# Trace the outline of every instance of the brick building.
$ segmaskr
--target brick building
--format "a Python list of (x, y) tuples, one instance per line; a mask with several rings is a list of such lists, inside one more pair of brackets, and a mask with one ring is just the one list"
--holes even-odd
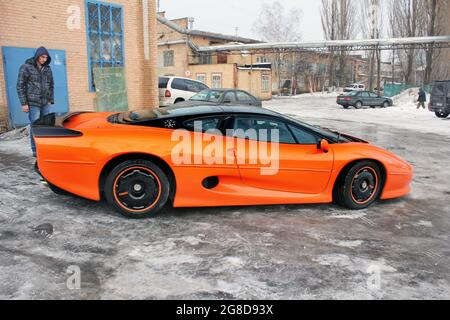
[(35, 48), (42, 45), (49, 49), (52, 60), (52, 67), (55, 77), (55, 89), (58, 94), (55, 103), (55, 110), (60, 111), (94, 110), (96, 94), (93, 73), (93, 68), (123, 67), (127, 92), (128, 105), (130, 109), (158, 106), (157, 75), (156, 12), (155, 0), (117, 0), (100, 2), (87, 0), (58, 0), (47, 2), (23, 0), (0, 1), (0, 47), (2, 51), (0, 58), (0, 126), (5, 128), (7, 122), (10, 127), (17, 125), (24, 116), (20, 109), (15, 91), (15, 83), (17, 70), (24, 60), (32, 56)]
[[(166, 24), (158, 22), (158, 71), (159, 75), (187, 77), (201, 81), (212, 88), (236, 88), (244, 90), (263, 100), (268, 100), (272, 98), (271, 81), (271, 65), (266, 63), (257, 63), (260, 55), (243, 52), (218, 54), (199, 54), (195, 49), (199, 46), (209, 46), (240, 43), (245, 44), (258, 43), (258, 40), (225, 35), (192, 29), (188, 17), (179, 19), (170, 20), (169, 22), (175, 24), (176, 29)], [(160, 16), (165, 17), (164, 12), (159, 12)], [(184, 34), (185, 30), (189, 30), (189, 34)]]

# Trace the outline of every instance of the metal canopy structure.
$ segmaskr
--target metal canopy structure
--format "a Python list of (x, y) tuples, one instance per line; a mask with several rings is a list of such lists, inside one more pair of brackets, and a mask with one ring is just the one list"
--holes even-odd
[(394, 38), (386, 39), (374, 39), (352, 40), (319, 41), (315, 42), (290, 42), (268, 43), (238, 44), (198, 47), (197, 51), (200, 53), (213, 53), (235, 51), (251, 51), (256, 53), (261, 52), (277, 52), (282, 51), (286, 52), (293, 51), (310, 50), (331, 52), (342, 51), (359, 51), (382, 50), (415, 49), (446, 48), (450, 48), (450, 36), (437, 36), (435, 37)]

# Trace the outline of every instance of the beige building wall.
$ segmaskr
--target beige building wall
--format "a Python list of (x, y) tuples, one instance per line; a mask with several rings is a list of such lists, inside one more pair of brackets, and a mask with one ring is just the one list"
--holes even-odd
[[(44, 6), (41, 1), (19, 0), (0, 2), (0, 46), (7, 46), (33, 48), (44, 46), (49, 49), (66, 51), (67, 76), (68, 84), (69, 106), (70, 111), (83, 110), (93, 110), (95, 93), (89, 91), (89, 78), (85, 7), (85, 0), (58, 0), (46, 2)], [(144, 57), (143, 0), (121, 0), (107, 1), (102, 1), (116, 4), (123, 5), (124, 41), (124, 62), (126, 73), (129, 109), (158, 106), (157, 71), (156, 7), (155, 0), (148, 0), (149, 60)], [(2, 56), (0, 54), (0, 126), (5, 126), (8, 112)], [(78, 9), (80, 13), (79, 27), (71, 30), (67, 27), (67, 23), (73, 14), (68, 7)]]
[(236, 71), (237, 73), (236, 65), (232, 64), (211, 64), (209, 65), (193, 65), (189, 66), (189, 70), (191, 74), (190, 78), (196, 80), (198, 75), (202, 74), (206, 76), (206, 80), (205, 84), (212, 88), (212, 76), (215, 74), (220, 75), (222, 80), (222, 88), (237, 88), (238, 84), (237, 82)]
[[(270, 100), (272, 97), (272, 89), (271, 85), (272, 81), (271, 76), (271, 71), (259, 70), (238, 70), (238, 88), (248, 92), (262, 100)], [(264, 75), (269, 76), (268, 90), (263, 90), (262, 85), (262, 76)]]

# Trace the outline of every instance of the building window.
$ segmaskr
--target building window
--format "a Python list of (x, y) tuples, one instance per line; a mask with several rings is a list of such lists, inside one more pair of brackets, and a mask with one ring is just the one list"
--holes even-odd
[(257, 57), (256, 62), (259, 63), (268, 63), (270, 62), (268, 58), (266, 57)]
[(164, 51), (163, 56), (163, 61), (164, 59), (163, 66), (166, 67), (174, 66), (174, 51), (172, 50), (168, 51)]
[(207, 54), (200, 54), (199, 57), (199, 64), (212, 64), (212, 58), (211, 54), (205, 53)]
[(199, 81), (205, 84), (206, 84), (206, 74), (202, 73), (198, 73), (197, 75), (196, 73), (196, 77), (197, 81)]
[(263, 73), (262, 78), (262, 82), (261, 89), (262, 87), (262, 92), (269, 92), (270, 90), (270, 76), (268, 75), (264, 75)]
[(219, 89), (217, 88), (222, 88), (222, 75), (220, 74), (212, 74), (211, 78), (212, 86), (210, 87), (214, 88)]
[(123, 11), (121, 6), (113, 4), (101, 3), (94, 1), (86, 1), (88, 18), (87, 16), (88, 51), (89, 61), (89, 71), (90, 89), (95, 90), (93, 70), (96, 68), (102, 68), (124, 66), (124, 52), (123, 45), (124, 41), (123, 22)]

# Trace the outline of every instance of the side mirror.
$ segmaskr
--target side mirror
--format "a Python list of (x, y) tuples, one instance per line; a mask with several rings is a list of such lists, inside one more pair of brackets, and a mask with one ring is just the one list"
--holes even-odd
[(328, 153), (329, 151), (329, 144), (327, 140), (323, 139), (319, 142), (319, 149), (323, 151), (324, 153)]

